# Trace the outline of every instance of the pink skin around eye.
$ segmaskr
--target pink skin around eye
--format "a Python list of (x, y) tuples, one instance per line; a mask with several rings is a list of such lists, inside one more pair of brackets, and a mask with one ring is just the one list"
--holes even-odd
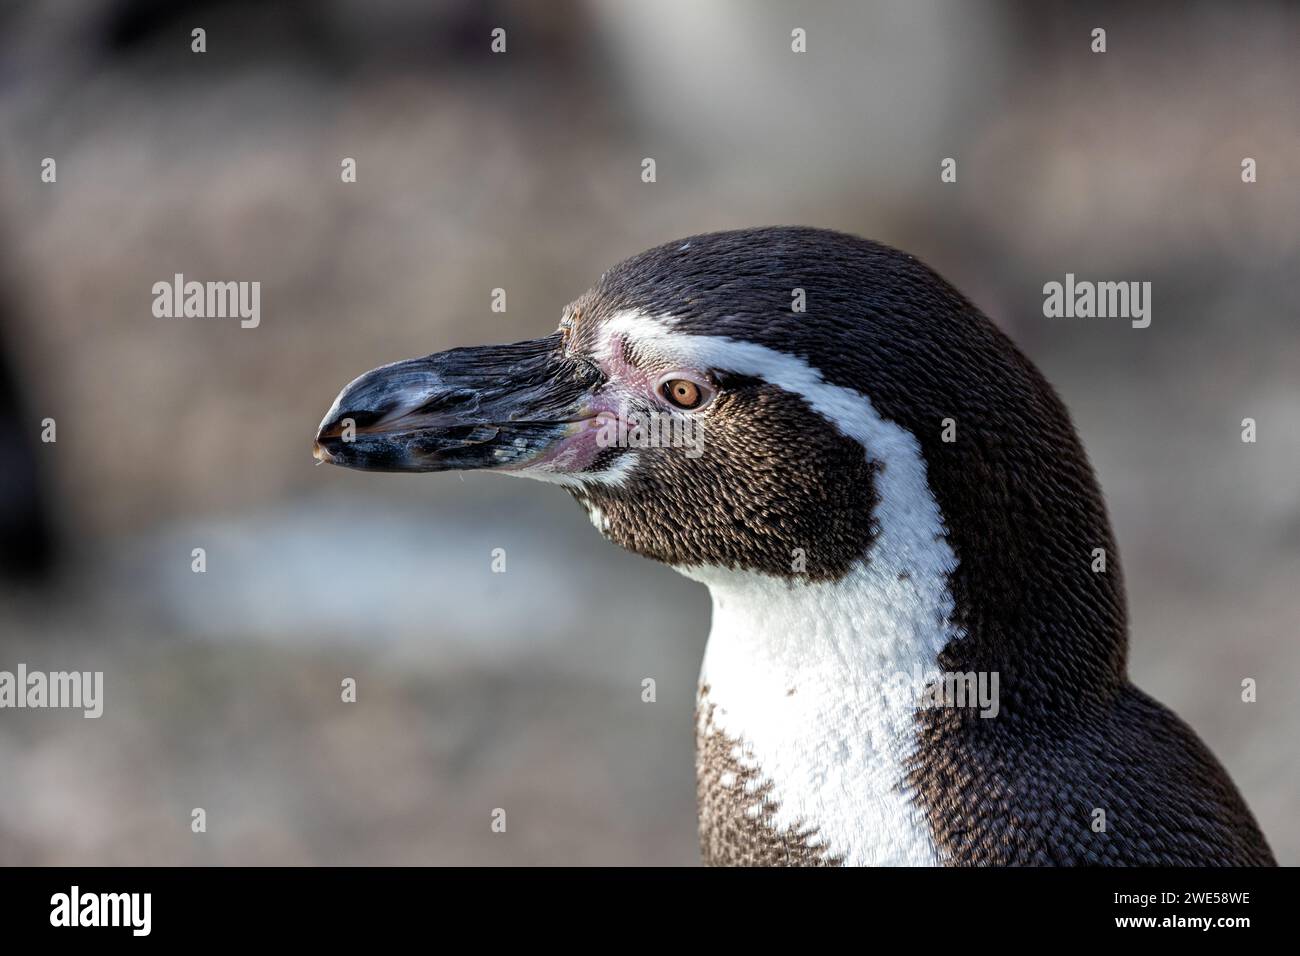
[(699, 385), (706, 395), (711, 394), (712, 387), (700, 372), (681, 369), (668, 372), (649, 373), (627, 360), (625, 349), (616, 344), (608, 358), (601, 363), (608, 380), (595, 394), (588, 406), (589, 418), (571, 425), (571, 432), (542, 456), (524, 465), (524, 469), (558, 473), (570, 473), (582, 471), (589, 467), (605, 449), (600, 439), (603, 430), (607, 435), (616, 430), (619, 420), (625, 418), (634, 397), (642, 406), (648, 398), (666, 413), (673, 410), (658, 392), (665, 381), (675, 378), (689, 379)]

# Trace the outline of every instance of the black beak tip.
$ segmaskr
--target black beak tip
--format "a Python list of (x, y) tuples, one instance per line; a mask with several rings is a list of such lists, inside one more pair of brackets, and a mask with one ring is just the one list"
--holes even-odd
[(558, 335), (511, 345), (458, 349), (378, 367), (353, 380), (339, 394), (314, 435), (313, 456), (317, 462), (366, 471), (429, 472), (502, 468), (528, 461), (567, 436), (583, 400), (594, 385), (558, 360)]
[(329, 449), (323, 444), (319, 434), (313, 443), (313, 457), (317, 463), (333, 463), (334, 458)]
[(328, 463), (335, 464), (339, 463), (339, 454), (342, 448), (342, 433), (343, 421), (348, 416), (340, 414), (329, 414), (319, 425), (313, 441), (313, 457), (317, 463)]

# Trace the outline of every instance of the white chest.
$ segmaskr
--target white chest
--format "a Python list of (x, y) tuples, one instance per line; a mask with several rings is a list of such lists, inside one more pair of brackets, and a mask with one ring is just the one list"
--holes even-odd
[(752, 783), (771, 783), (769, 795), (778, 805), (772, 824), (780, 830), (815, 827), (826, 852), (850, 865), (935, 865), (939, 860), (926, 822), (905, 786), (906, 762), (916, 747), (916, 700), (910, 691), (920, 676), (935, 671), (938, 653), (948, 641), (946, 595), (926, 593), (925, 581), (879, 563), (859, 568), (836, 584), (796, 585), (757, 575), (697, 569), (688, 573), (710, 585), (714, 600), (714, 616), (700, 681), (708, 685), (714, 728), (742, 743), (733, 755), (745, 768), (758, 771)]

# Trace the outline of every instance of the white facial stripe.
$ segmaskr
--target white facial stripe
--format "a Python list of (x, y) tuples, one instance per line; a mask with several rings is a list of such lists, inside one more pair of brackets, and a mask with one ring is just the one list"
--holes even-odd
[(858, 441), (881, 467), (876, 474), (878, 534), (869, 557), (837, 583), (811, 583), (702, 566), (679, 569), (710, 587), (714, 603), (713, 622), (701, 677), (709, 686), (716, 727), (749, 747), (746, 756), (774, 786), (777, 827), (816, 826), (829, 852), (857, 864), (933, 864), (939, 861), (926, 821), (904, 788), (905, 763), (915, 749), (915, 705), (881, 691), (881, 676), (934, 672), (941, 648), (961, 634), (950, 624), (953, 607), (947, 579), (957, 562), (928, 480), (919, 443), (911, 433), (878, 415), (867, 395), (826, 382), (820, 372), (799, 358), (747, 341), (676, 333), (672, 321), (629, 311), (606, 321), (610, 350), (619, 337), (683, 365), (724, 370), (758, 378), (800, 397), (844, 434)]
[(673, 332), (672, 319), (658, 319), (627, 311), (608, 320), (606, 346), (618, 335), (689, 367), (720, 369), (758, 378), (801, 397), (845, 435), (861, 443), (871, 459), (885, 466), (875, 479), (880, 500), (876, 512), (882, 539), (888, 536), (889, 551), (913, 555), (925, 577), (945, 581), (957, 560), (945, 540), (946, 532), (938, 505), (931, 492), (919, 443), (909, 431), (880, 417), (865, 394), (825, 382), (820, 372), (800, 358), (748, 341)]

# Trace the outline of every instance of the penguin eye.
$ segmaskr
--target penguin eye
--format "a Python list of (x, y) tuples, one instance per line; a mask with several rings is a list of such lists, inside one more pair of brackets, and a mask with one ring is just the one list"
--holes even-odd
[(661, 383), (660, 392), (669, 403), (680, 409), (691, 410), (699, 408), (704, 402), (706, 398), (705, 390), (695, 382), (682, 378), (670, 378)]

